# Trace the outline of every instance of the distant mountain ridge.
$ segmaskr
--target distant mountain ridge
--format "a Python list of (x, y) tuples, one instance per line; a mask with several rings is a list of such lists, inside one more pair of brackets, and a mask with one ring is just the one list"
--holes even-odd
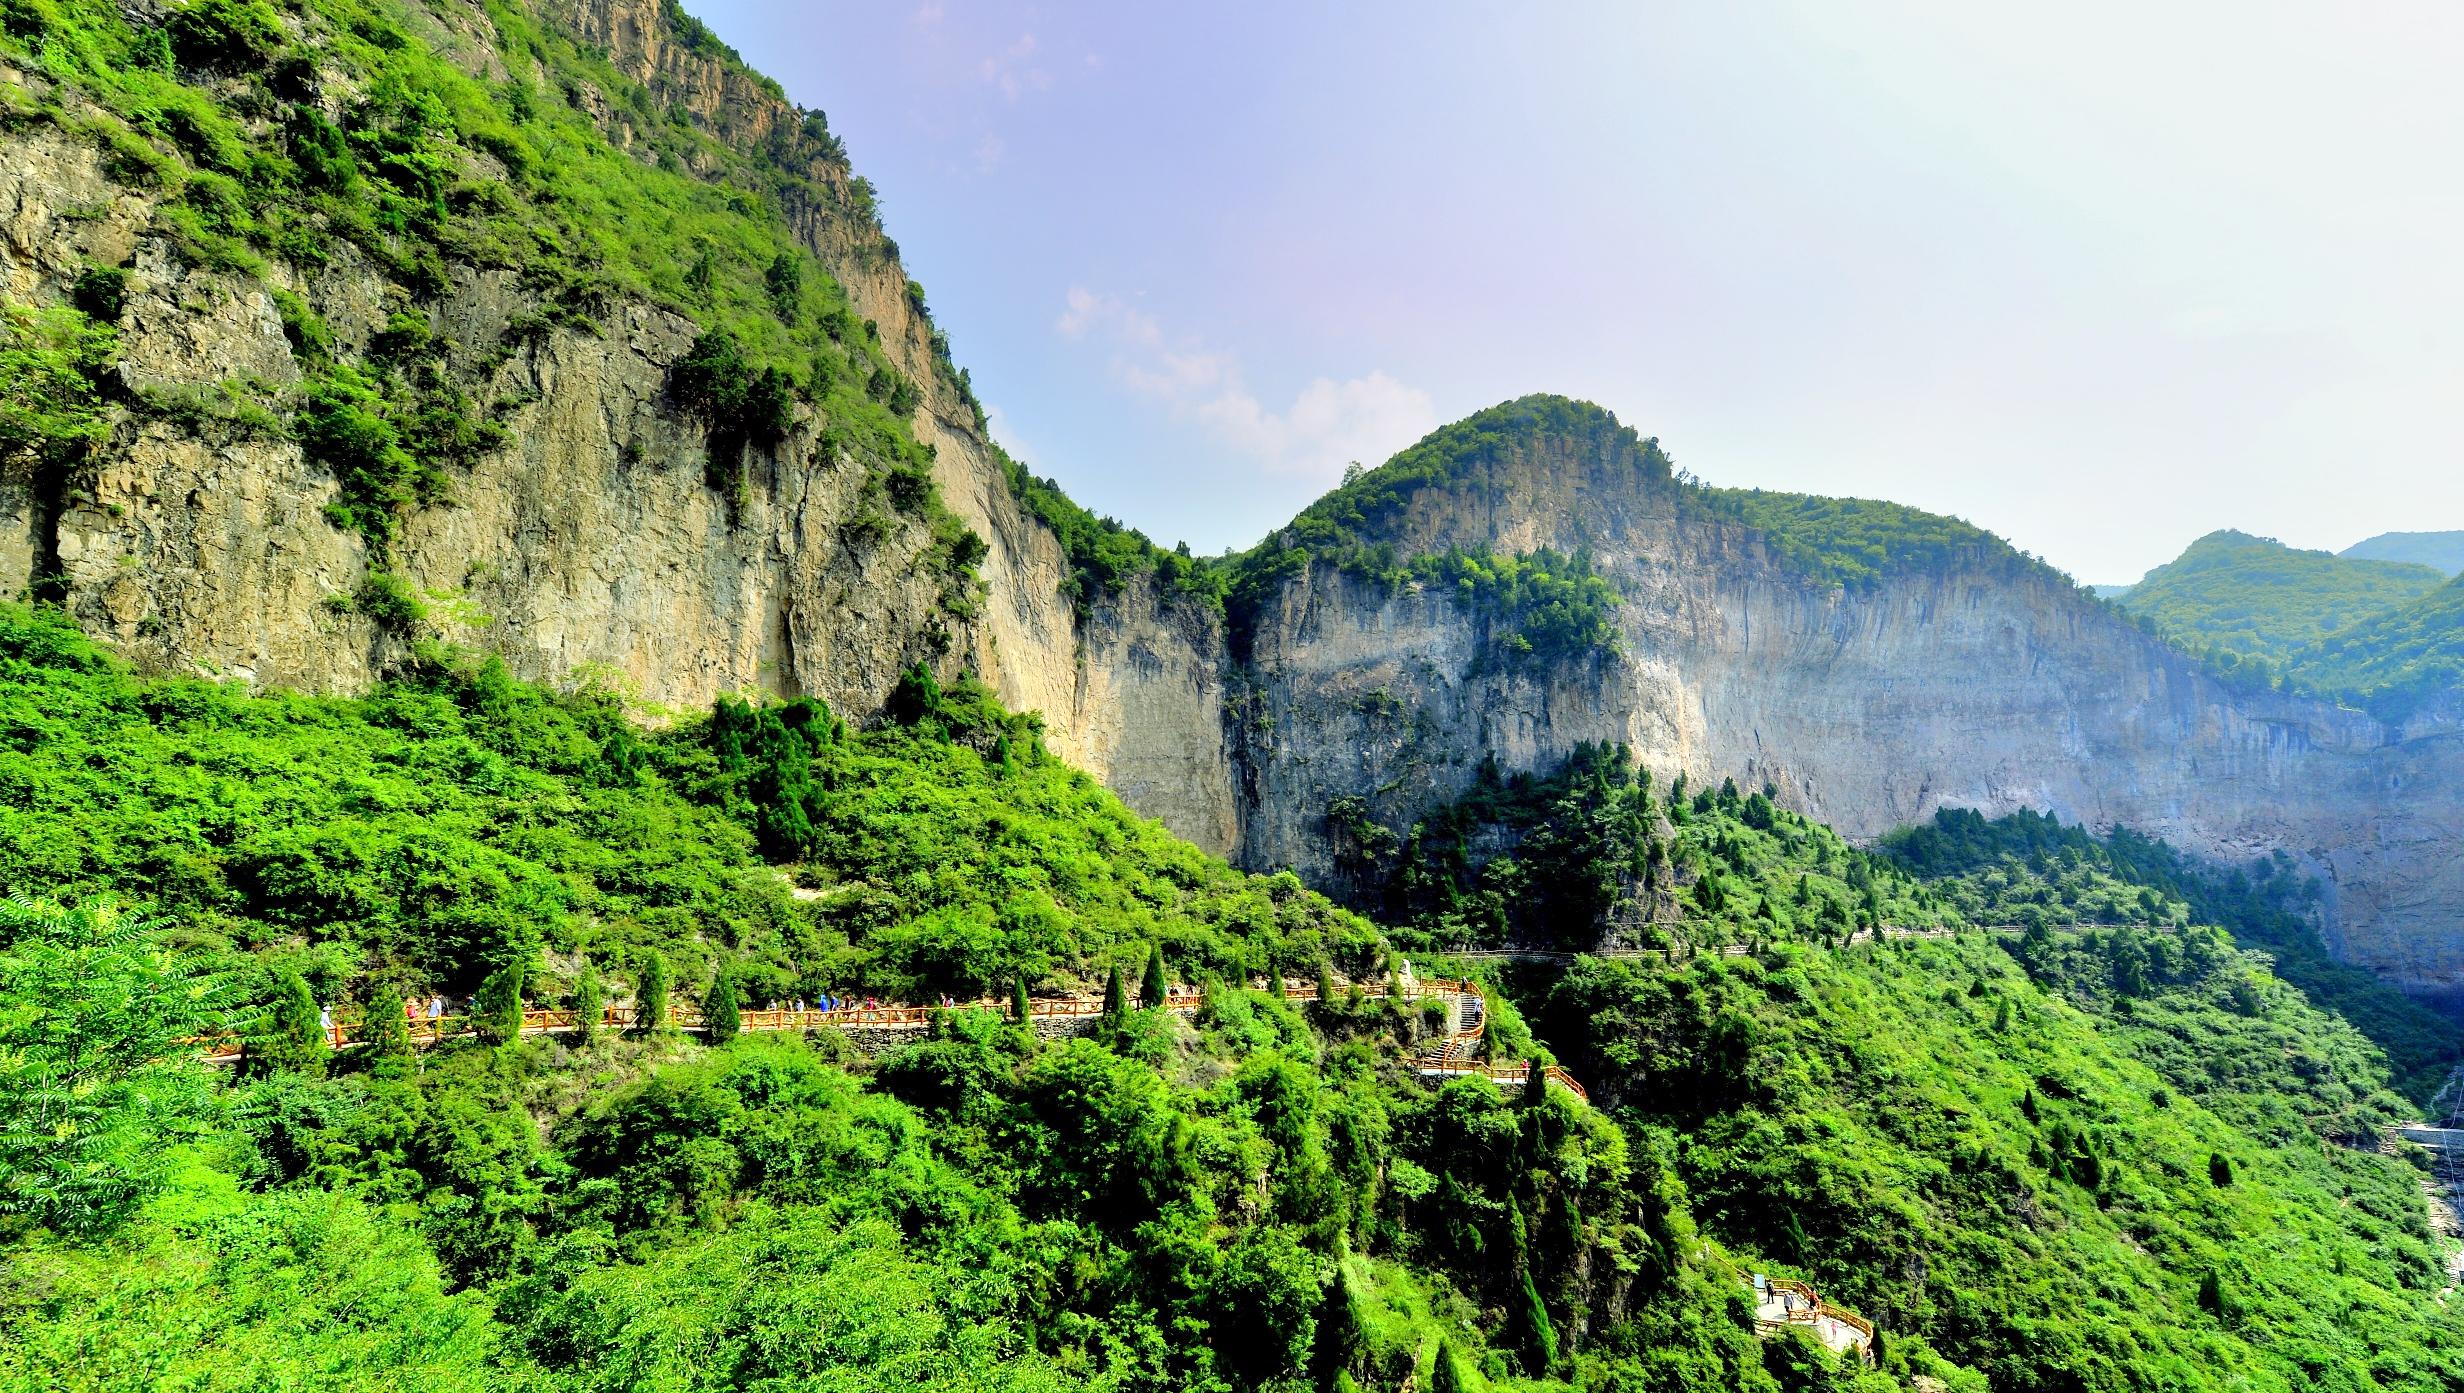
[(2337, 554), (2350, 559), (2406, 562), (2433, 567), (2452, 577), (2464, 572), (2464, 530), (2382, 533), (2354, 544)]

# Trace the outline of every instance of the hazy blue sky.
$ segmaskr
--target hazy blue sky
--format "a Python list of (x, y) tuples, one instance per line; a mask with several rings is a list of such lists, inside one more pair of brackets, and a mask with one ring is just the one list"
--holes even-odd
[(2128, 580), (2219, 525), (2333, 549), (2381, 529), (2464, 528), (2464, 12), (2453, 4), (2003, 6), (1966, 4), (1084, 5), (948, 1), (820, 8), (804, 0), (688, 0), (689, 7), (842, 134), (1009, 446), (1093, 508), (1206, 553), (1252, 542), (1334, 481), (1347, 459), (1374, 463), (1439, 422), (1535, 389), (1598, 400), (1712, 482), (1888, 497), (1968, 517), (2092, 581)]

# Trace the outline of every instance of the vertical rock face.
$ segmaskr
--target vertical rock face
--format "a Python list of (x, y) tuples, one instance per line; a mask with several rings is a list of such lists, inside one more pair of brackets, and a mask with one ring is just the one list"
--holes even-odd
[(2464, 746), (2450, 713), (2392, 731), (2361, 714), (2290, 696), (2236, 697), (2082, 592), (2012, 554), (1984, 555), (1846, 590), (1813, 581), (1773, 556), (1754, 530), (1686, 508), (1680, 488), (1581, 446), (1538, 439), (1516, 453), (1507, 490), (1426, 491), (1386, 529), (1405, 553), (1488, 543), (1500, 550), (1587, 549), (1622, 592), (1618, 647), (1538, 668), (1502, 661), (1454, 599), (1411, 585), (1391, 590), (1317, 565), (1288, 581), (1260, 612), (1235, 733), (1244, 757), (1243, 856), (1254, 865), (1290, 864), (1320, 877), (1337, 871), (1325, 816), (1336, 798), (1362, 798), (1376, 819), (1400, 830), (1433, 801), (1461, 794), (1490, 756), (1507, 769), (1552, 767), (1581, 742), (1623, 741), (1660, 774), (1776, 784), (1784, 798), (1854, 837), (1871, 837), (1953, 805), (1999, 814), (2029, 807), (2100, 826), (2126, 824), (2206, 856), (2237, 861), (2282, 849), (2317, 873), (2331, 900), (2331, 947), (2412, 987), (2454, 991), (2464, 977)]
[[(913, 430), (932, 448), (942, 499), (985, 543), (982, 602), (971, 620), (948, 614), (922, 529), (857, 526), (865, 469), (827, 447), (809, 416), (751, 461), (743, 499), (733, 503), (705, 481), (705, 432), (666, 400), (668, 373), (698, 332), (691, 320), (648, 305), (616, 303), (596, 327), (507, 332), (541, 304), (513, 272), (450, 264), (443, 292), (421, 297), (474, 400), (507, 404), (508, 442), (454, 477), (451, 503), (411, 514), (387, 566), (429, 596), (430, 617), (449, 639), (499, 654), (523, 677), (611, 686), (654, 710), (693, 708), (726, 691), (817, 695), (855, 714), (874, 710), (910, 662), (979, 673), (1010, 705), (1045, 712), (1053, 747), (1198, 842), (1228, 849), (1235, 824), (1220, 730), (1220, 624), (1137, 585), (1081, 616), (1068, 598), (1069, 563), (1049, 529), (1022, 509), (962, 398), (936, 367), (932, 327), (912, 299), (894, 247), (853, 206), (845, 161), (801, 134), (804, 117), (768, 82), (681, 42), (658, 0), (550, 0), (542, 15), (686, 111), (709, 132), (794, 174), (775, 191), (791, 230), (838, 280), (897, 368), (923, 391)], [(345, 242), (312, 274), (276, 265), (261, 277), (184, 265), (153, 222), (167, 195), (112, 180), (96, 147), (38, 122), (0, 132), (0, 293), (14, 303), (56, 304), (88, 265), (131, 266), (117, 371), (129, 392), (205, 404), (206, 410), (135, 412), (101, 456), (92, 486), (46, 501), (24, 479), (0, 480), (0, 588), (24, 594), (44, 555), (55, 551), (66, 606), (141, 665), (229, 674), (267, 685), (337, 693), (366, 687), (402, 645), (348, 605), (371, 560), (359, 535), (322, 515), (338, 488), (275, 421), (234, 420), (210, 405), (228, 381), (278, 393), (301, 380), (273, 296), (288, 292), (319, 314), (342, 350), (362, 352), (406, 293)], [(480, 12), (445, 3), (411, 16), (425, 41), (492, 80), (511, 72)], [(631, 136), (603, 93), (574, 94), (619, 147)], [(0, 81), (41, 85), (41, 77), (9, 68)]]
[[(389, 566), (429, 595), (438, 627), (533, 679), (607, 684), (654, 708), (691, 709), (726, 691), (817, 695), (858, 716), (874, 710), (909, 663), (979, 672), (1012, 707), (1043, 712), (1052, 747), (1179, 833), (1254, 868), (1334, 869), (1325, 814), (1344, 798), (1393, 828), (1468, 786), (1482, 762), (1545, 770), (1582, 742), (1621, 741), (1659, 771), (1761, 783), (1853, 835), (1871, 836), (1949, 806), (2044, 809), (2096, 824), (2126, 823), (2214, 857), (2287, 850), (2330, 887), (2335, 948), (2414, 986), (2464, 989), (2464, 728), (2452, 703), (2396, 730), (2314, 702), (2233, 697), (2105, 608), (2001, 548), (1848, 588), (1824, 585), (1598, 436), (1532, 436), (1472, 486), (1429, 490), (1375, 527), (1394, 552), (1588, 550), (1620, 590), (1617, 648), (1542, 661), (1502, 652), (1454, 596), (1312, 564), (1243, 603), (1237, 644), (1219, 613), (1142, 583), (1082, 605), (1060, 540), (1020, 502), (963, 395), (937, 366), (933, 332), (842, 158), (771, 85), (682, 39), (657, 0), (547, 0), (543, 15), (718, 137), (783, 172), (775, 196), (793, 234), (832, 272), (921, 397), (914, 419), (946, 505), (985, 542), (979, 595), (953, 611), (921, 525), (864, 526), (865, 472), (805, 417), (750, 463), (740, 499), (709, 484), (704, 430), (667, 401), (668, 373), (698, 332), (689, 319), (647, 303), (614, 303), (590, 326), (536, 328), (538, 300), (513, 271), (455, 264), (421, 298), (472, 397), (504, 412), (509, 440), (454, 476), (451, 503), (410, 514)], [(208, 270), (176, 257), (154, 218), (167, 195), (115, 181), (94, 145), (37, 120), (0, 130), (0, 297), (52, 305), (88, 265), (130, 267), (116, 373), (133, 401), (88, 485), (48, 498), (28, 479), (0, 478), (0, 589), (21, 594), (50, 566), (72, 613), (139, 663), (325, 692), (364, 689), (403, 645), (348, 602), (370, 565), (360, 534), (323, 516), (338, 487), (275, 420), (228, 408), (224, 383), (277, 395), (300, 382), (276, 293), (299, 298), (353, 351), (365, 349), (405, 292), (347, 243), (312, 272)], [(441, 0), (418, 13), (424, 39), (493, 81), (517, 75), (479, 9)], [(621, 147), (632, 128), (587, 86), (569, 95)], [(45, 80), (0, 64), (0, 81), (28, 88)]]

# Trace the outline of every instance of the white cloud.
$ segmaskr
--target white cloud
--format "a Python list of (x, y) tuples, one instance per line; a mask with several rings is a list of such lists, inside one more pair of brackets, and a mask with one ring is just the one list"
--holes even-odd
[(1116, 349), (1111, 371), (1124, 385), (1194, 419), (1235, 450), (1257, 461), (1267, 473), (1334, 481), (1350, 461), (1374, 466), (1439, 424), (1432, 398), (1381, 370), (1341, 381), (1322, 376), (1311, 380), (1282, 411), (1271, 410), (1246, 385), (1236, 356), (1194, 342), (1169, 340), (1155, 319), (1113, 296), (1073, 286), (1054, 327), (1065, 339), (1106, 341)]
[(1025, 92), (1048, 90), (1052, 83), (1051, 73), (1035, 61), (1039, 43), (1032, 32), (1022, 34), (1004, 49), (981, 60), (978, 66), (979, 77), (1013, 103)]

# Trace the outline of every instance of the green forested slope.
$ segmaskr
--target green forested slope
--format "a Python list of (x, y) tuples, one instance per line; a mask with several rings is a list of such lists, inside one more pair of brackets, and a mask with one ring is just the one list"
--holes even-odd
[(2392, 719), (2400, 719), (2428, 701), (2464, 687), (2464, 578), (2456, 579), (2402, 607), (2392, 609), (2324, 638), (2301, 659), (2302, 679), (2323, 691)]
[(2191, 652), (2203, 654), (2222, 672), (2264, 684), (2273, 674), (2291, 671), (2307, 679), (2315, 676), (2311, 654), (2329, 636), (2397, 610), (2439, 588), (2444, 578), (2437, 570), (2409, 563), (2360, 559), (2290, 548), (2269, 539), (2224, 530), (2199, 539), (2179, 557), (2152, 571), (2118, 603)]
[[(869, 1064), (833, 1035), (704, 1044), (660, 1036), (324, 1053), (299, 1011), (507, 978), (534, 1002), (633, 988), (658, 961), (689, 1001), (724, 976), (748, 993), (969, 991), (1017, 969), (1054, 984), (1163, 952), (1181, 978), (1380, 971), (1382, 934), (1283, 878), (1243, 877), (1177, 844), (1040, 751), (1031, 724), (917, 678), (878, 728), (852, 731), (812, 705), (738, 706), (645, 738), (596, 698), (554, 696), (438, 655), (365, 701), (269, 696), (126, 674), (59, 624), (15, 614), (0, 634), (8, 824), (0, 889), (44, 898), (0, 910), (0, 1387), (1349, 1387), (1847, 1387), (1806, 1346), (1755, 1339), (1738, 1305), (1746, 1270), (1805, 1275), (1886, 1328), (1876, 1390), (1936, 1376), (1955, 1388), (2445, 1387), (2453, 1357), (2413, 1170), (2356, 1144), (2404, 1109), (2372, 1044), (2207, 931), (1825, 947), (1874, 917), (1958, 916), (1953, 886), (1848, 853), (1828, 831), (1726, 788), (1667, 807), (1610, 752), (1522, 788), (1596, 841), (1523, 857), (1557, 894), (1658, 895), (1670, 944), (1760, 943), (1751, 955), (1581, 963), (1493, 988), (1491, 1038), (1574, 1066), (1601, 1110), (1552, 1090), (1535, 1109), (1473, 1079), (1432, 1088), (1402, 1066), (1429, 1020), (1376, 1002), (1308, 1007), (1218, 984), (1194, 1022), (1134, 1011), (1090, 1040), (1035, 1043), (990, 1012), (956, 1013), (911, 1047)], [(252, 1034), (250, 1065), (213, 1078), (172, 1042), (224, 1019)], [(1497, 889), (1423, 833), (1430, 880)]]

